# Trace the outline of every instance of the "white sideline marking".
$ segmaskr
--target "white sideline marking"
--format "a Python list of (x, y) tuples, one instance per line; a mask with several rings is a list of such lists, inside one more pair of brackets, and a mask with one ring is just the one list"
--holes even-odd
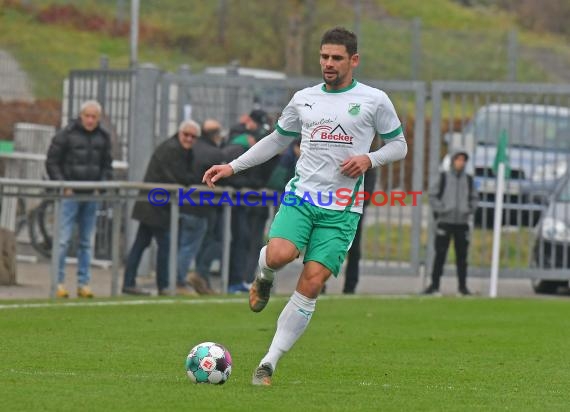
[(4, 304), (0, 305), (0, 310), (5, 309), (40, 308), (46, 308), (51, 307), (55, 308), (62, 307), (80, 307), (103, 306), (155, 305), (172, 304), (200, 304), (213, 303), (217, 304), (236, 303), (243, 303), (247, 301), (244, 299), (231, 298), (227, 299), (213, 299), (177, 300), (172, 299), (156, 300), (134, 300), (112, 301), (88, 302), (68, 302), (66, 303), (56, 302), (16, 304)]
[[(89, 378), (93, 376), (112, 378), (129, 379), (146, 379), (156, 381), (168, 381), (177, 380), (175, 381), (187, 380), (187, 378), (183, 376), (160, 375), (150, 374), (133, 374), (109, 373), (92, 373), (81, 371), (82, 372), (62, 371), (44, 371), (21, 369), (8, 369), (4, 375), (12, 374), (32, 376), (49, 377), (74, 377)], [(5, 371), (0, 371), (1, 373)]]
[[(0, 304), (0, 309), (47, 308), (74, 307), (110, 306), (149, 305), (180, 304), (190, 304), (188, 305), (213, 303), (216, 304), (224, 304), (243, 303), (247, 302), (247, 298), (228, 298), (226, 299), (189, 299), (185, 300), (171, 299), (128, 300), (108, 301), (84, 302), (57, 302), (35, 303), (13, 304)], [(337, 299), (348, 300), (371, 299), (389, 300), (394, 299), (410, 299), (414, 295), (324, 295), (319, 297), (319, 300), (333, 300)], [(289, 296), (274, 296), (271, 300), (284, 300), (289, 299)]]

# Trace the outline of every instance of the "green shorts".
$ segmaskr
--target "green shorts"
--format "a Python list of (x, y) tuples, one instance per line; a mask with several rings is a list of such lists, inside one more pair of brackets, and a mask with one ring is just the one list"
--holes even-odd
[(311, 261), (319, 262), (330, 270), (334, 276), (338, 276), (342, 264), (353, 241), (361, 215), (355, 212), (330, 210), (313, 205), (295, 196), (296, 201), (290, 200), (283, 203), (280, 207), (271, 226), (269, 233), (269, 238), (283, 238), (292, 242), (301, 253), (305, 248), (304, 262)]

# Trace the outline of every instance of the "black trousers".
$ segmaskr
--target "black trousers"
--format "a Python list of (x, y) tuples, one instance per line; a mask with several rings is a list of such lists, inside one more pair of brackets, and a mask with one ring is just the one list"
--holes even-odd
[(362, 224), (364, 217), (364, 212), (359, 221), (353, 242), (347, 254), (347, 262), (345, 276), (345, 280), (343, 289), (343, 293), (348, 294), (354, 294), (359, 278), (359, 263), (361, 256), (361, 246)]
[(250, 283), (254, 281), (259, 264), (259, 255), (260, 251), (265, 244), (264, 233), (267, 220), (269, 217), (269, 208), (264, 206), (249, 207), (247, 216), (250, 232), (249, 245), (249, 249), (247, 253), (247, 261), (244, 276), (244, 281)]
[(456, 257), (456, 261), (458, 281), (459, 288), (465, 288), (467, 276), (467, 255), (470, 237), (469, 230), (469, 225), (465, 224), (459, 224), (437, 223), (435, 242), (435, 257), (432, 274), (432, 286), (437, 289), (440, 287), (440, 279), (443, 273), (443, 269), (446, 259), (450, 241), (453, 236)]

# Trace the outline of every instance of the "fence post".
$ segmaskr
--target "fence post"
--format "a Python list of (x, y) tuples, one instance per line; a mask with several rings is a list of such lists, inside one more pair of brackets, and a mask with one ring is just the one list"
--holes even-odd
[[(417, 85), (415, 93), (415, 118), (414, 129), (413, 152), (414, 171), (412, 178), (412, 190), (421, 192), (423, 187), (424, 165), (424, 150), (425, 128), (425, 116), (426, 88), (425, 83), (422, 82)], [(411, 252), (412, 270), (419, 275), (420, 265), (421, 234), (423, 202), (420, 196), (419, 203), (412, 210), (412, 239)]]
[[(182, 122), (182, 121), (194, 118), (191, 111), (192, 107), (190, 106), (189, 91), (189, 85), (184, 81), (179, 81), (177, 87), (178, 91), (177, 98), (177, 103), (178, 123)], [(188, 79), (191, 73), (189, 65), (181, 65), (178, 70), (178, 76), (182, 79)]]
[[(433, 81), (431, 94), (432, 102), (432, 112), (430, 132), (429, 143), (430, 150), (429, 155), (429, 179), (428, 190), (438, 178), (438, 172), (440, 155), (441, 121), (442, 99), (442, 83)], [(428, 241), (426, 254), (425, 269), (426, 274), (430, 273), (434, 257), (434, 248), (433, 244), (435, 231), (434, 220), (430, 212), (428, 227)]]
[(170, 206), (171, 210), (170, 223), (169, 260), (169, 264), (168, 266), (169, 270), (168, 274), (169, 280), (169, 284), (168, 288), (171, 295), (175, 295), (176, 291), (177, 273), (178, 238), (179, 220), (178, 190), (176, 190), (171, 198), (171, 202)]
[(59, 222), (61, 203), (62, 201), (63, 189), (59, 187), (57, 195), (54, 200), (53, 217), (53, 229), (51, 259), (51, 269), (50, 273), (51, 277), (50, 294), (50, 298), (55, 298), (56, 294), (58, 278), (60, 247), (59, 230), (60, 222)]
[[(156, 95), (157, 85), (161, 74), (160, 70), (151, 64), (143, 64), (136, 69), (133, 75), (133, 84), (131, 88), (130, 123), (130, 129), (127, 153), (128, 165), (128, 181), (142, 181), (150, 158), (154, 150), (155, 130), (155, 121)], [(126, 228), (127, 249), (132, 245), (136, 232), (136, 223), (128, 218)], [(149, 253), (145, 253), (139, 267), (139, 273), (150, 273)], [(131, 216), (134, 201), (128, 201), (127, 217)]]
[[(119, 280), (120, 258), (120, 241), (122, 217), (122, 206), (120, 200), (116, 200), (112, 202), (113, 206), (112, 227), (112, 269), (111, 292), (111, 296), (117, 296), (119, 292)], [(117, 194), (121, 195), (121, 189), (117, 189)]]
[(104, 56), (100, 56), (100, 72), (97, 78), (97, 101), (104, 107), (106, 106), (107, 94), (107, 86), (108, 66), (109, 62), (108, 61), (108, 57)]

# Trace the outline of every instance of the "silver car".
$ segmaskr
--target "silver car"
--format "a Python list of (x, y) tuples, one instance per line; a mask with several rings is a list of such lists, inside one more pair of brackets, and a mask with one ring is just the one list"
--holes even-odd
[(557, 187), (552, 195), (548, 206), (535, 230), (535, 239), (531, 259), (530, 266), (541, 270), (545, 274), (544, 279), (533, 280), (533, 287), (536, 293), (555, 293), (561, 289), (568, 290), (568, 277), (570, 266), (570, 173)]

